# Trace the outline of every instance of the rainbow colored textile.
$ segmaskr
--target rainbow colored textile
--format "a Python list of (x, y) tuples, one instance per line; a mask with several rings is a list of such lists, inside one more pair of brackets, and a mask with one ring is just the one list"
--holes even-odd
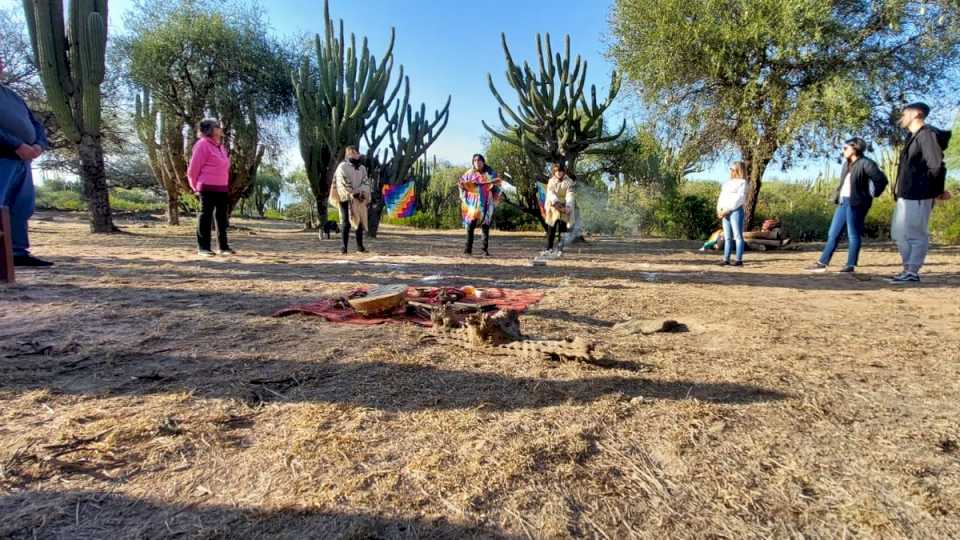
[(461, 202), (461, 211), (464, 227), (468, 226), (475, 221), (483, 225), (490, 225), (493, 219), (495, 207), (502, 194), (501, 180), (492, 172), (482, 174), (471, 170), (466, 173), (460, 178), (459, 183)]
[(415, 185), (413, 181), (408, 181), (402, 184), (390, 185), (383, 185), (382, 192), (385, 208), (388, 216), (399, 219), (412, 217), (416, 212), (416, 202)]

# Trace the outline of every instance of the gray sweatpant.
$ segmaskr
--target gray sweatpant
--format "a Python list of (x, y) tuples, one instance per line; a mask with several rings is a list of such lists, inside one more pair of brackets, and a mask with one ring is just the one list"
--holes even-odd
[(891, 234), (897, 245), (900, 252), (903, 265), (906, 272), (918, 273), (923, 264), (928, 251), (929, 241), (929, 218), (933, 208), (934, 199), (910, 200), (901, 198), (896, 201), (891, 227)]

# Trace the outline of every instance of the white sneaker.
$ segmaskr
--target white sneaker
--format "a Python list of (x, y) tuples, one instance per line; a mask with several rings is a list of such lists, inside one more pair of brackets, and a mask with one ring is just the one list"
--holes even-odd
[(203, 257), (213, 257), (217, 254), (210, 250), (206, 250), (198, 249), (197, 254), (198, 256)]

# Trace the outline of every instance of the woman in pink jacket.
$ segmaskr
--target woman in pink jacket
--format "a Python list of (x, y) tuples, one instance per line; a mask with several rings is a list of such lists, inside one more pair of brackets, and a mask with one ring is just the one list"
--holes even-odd
[(211, 224), (215, 216), (218, 238), (219, 254), (224, 255), (234, 254), (227, 241), (229, 176), (230, 161), (222, 141), (222, 128), (216, 119), (205, 119), (199, 124), (200, 138), (194, 145), (187, 174), (190, 185), (201, 201), (201, 214), (198, 224), (197, 236), (198, 246), (198, 255), (207, 257), (215, 255), (211, 250)]

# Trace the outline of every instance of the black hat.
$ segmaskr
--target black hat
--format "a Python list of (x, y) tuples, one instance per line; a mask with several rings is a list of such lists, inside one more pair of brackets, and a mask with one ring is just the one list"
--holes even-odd
[(930, 106), (925, 103), (921, 102), (916, 102), (906, 105), (903, 109), (904, 111), (909, 110), (914, 110), (920, 112), (924, 120), (929, 114), (931, 109)]

